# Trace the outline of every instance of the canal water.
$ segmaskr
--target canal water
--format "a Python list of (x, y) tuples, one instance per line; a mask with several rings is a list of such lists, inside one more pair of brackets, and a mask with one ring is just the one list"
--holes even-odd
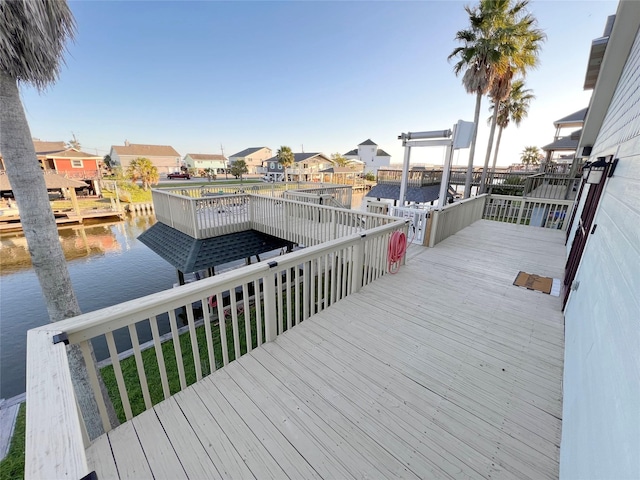
[[(118, 222), (61, 229), (59, 235), (67, 260), (71, 278), (82, 312), (89, 312), (171, 288), (177, 280), (175, 268), (137, 240), (138, 236), (155, 223), (155, 216), (134, 216)], [(0, 236), (0, 398), (8, 398), (25, 392), (26, 352), (26, 331), (48, 323), (47, 311), (37, 278), (32, 268), (25, 238), (20, 234)], [(352, 208), (359, 208), (362, 200), (362, 194), (354, 195)]]

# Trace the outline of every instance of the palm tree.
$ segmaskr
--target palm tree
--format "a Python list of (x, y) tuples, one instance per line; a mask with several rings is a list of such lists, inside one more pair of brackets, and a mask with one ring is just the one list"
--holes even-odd
[(353, 161), (350, 159), (345, 158), (345, 157), (338, 153), (335, 153), (331, 155), (331, 162), (335, 164), (338, 167), (346, 167), (353, 166)]
[[(528, 69), (537, 66), (540, 47), (546, 37), (542, 31), (536, 28), (537, 20), (526, 9), (529, 0), (518, 0), (512, 5), (510, 0), (482, 0), (488, 2), (491, 12), (486, 19), (492, 23), (483, 27), (494, 30), (494, 34), (500, 46), (500, 61), (495, 64), (495, 76), (489, 89), (489, 94), (494, 104), (498, 104), (508, 98), (511, 91), (512, 80), (516, 74), (526, 75)], [(485, 192), (489, 161), (491, 154), (499, 109), (494, 109), (491, 124), (490, 133), (481, 180), (481, 192)]]
[(279, 164), (283, 165), (285, 182), (288, 182), (287, 168), (291, 167), (295, 162), (295, 157), (291, 150), (291, 148), (287, 146), (281, 146), (277, 153), (276, 157), (277, 157)]
[(126, 171), (126, 177), (130, 179), (134, 183), (140, 180), (145, 191), (149, 188), (151, 184), (157, 184), (159, 180), (159, 174), (157, 168), (149, 159), (142, 157), (138, 157), (131, 162)]
[[(0, 147), (19, 211), (32, 262), (44, 296), (50, 320), (54, 322), (77, 315), (81, 313), (72, 285), (64, 255), (59, 241), (57, 228), (50, 204), (42, 170), (39, 165), (19, 93), (18, 83), (30, 84), (41, 91), (57, 79), (66, 41), (74, 35), (75, 24), (70, 9), (64, 0), (32, 0), (28, 1), (3, 1), (0, 5), (0, 110)], [(102, 426), (82, 355), (77, 345), (68, 349), (70, 368), (78, 401), (90, 438), (95, 438), (103, 432)], [(113, 425), (118, 423), (111, 407)], [(107, 406), (112, 404), (105, 395)]]
[[(511, 120), (518, 128), (522, 121), (528, 114), (528, 110), (531, 102), (535, 97), (530, 89), (524, 89), (525, 83), (520, 79), (513, 82), (509, 97), (499, 103), (497, 119), (498, 133), (492, 166), (491, 175), (489, 182), (490, 185), (493, 180), (493, 173), (495, 170), (503, 130), (508, 126)], [(491, 109), (495, 111), (495, 103), (492, 102)], [(492, 122), (493, 114), (488, 121)]]
[(498, 50), (492, 39), (486, 35), (480, 28), (483, 18), (481, 6), (473, 8), (469, 6), (464, 7), (469, 17), (471, 27), (456, 33), (455, 39), (463, 43), (463, 47), (458, 47), (448, 56), (449, 60), (456, 57), (460, 60), (454, 65), (454, 72), (457, 76), (464, 71), (462, 81), (464, 87), (467, 93), (476, 94), (476, 102), (474, 114), (474, 126), (469, 153), (468, 166), (465, 182), (464, 198), (470, 197), (477, 134), (482, 98), (487, 92), (493, 80), (494, 74), (493, 64), (496, 59), (495, 54)]
[(520, 159), (522, 164), (526, 165), (528, 170), (529, 165), (533, 165), (538, 164), (542, 155), (538, 147), (536, 146), (526, 146), (523, 151)]

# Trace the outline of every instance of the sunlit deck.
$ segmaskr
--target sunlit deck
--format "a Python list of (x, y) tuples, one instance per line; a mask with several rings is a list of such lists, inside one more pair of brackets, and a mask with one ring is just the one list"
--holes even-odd
[(563, 324), (560, 298), (511, 285), (519, 271), (562, 279), (564, 260), (564, 232), (481, 220), (432, 248), (410, 247), (406, 264), (397, 275), (386, 275), (191, 386), (94, 441), (86, 451), (90, 469), (95, 469), (99, 479), (114, 478), (452, 478), (557, 478), (562, 408)]

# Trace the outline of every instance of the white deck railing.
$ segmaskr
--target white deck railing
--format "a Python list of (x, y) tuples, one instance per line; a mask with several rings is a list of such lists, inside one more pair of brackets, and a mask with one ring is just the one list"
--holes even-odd
[(487, 195), (483, 194), (478, 196), (469, 198), (443, 207), (431, 210), (431, 222), (429, 230), (429, 247), (432, 247), (476, 221), (482, 218), (484, 206)]
[[(80, 478), (88, 473), (84, 450), (88, 443), (83, 420), (77, 410), (67, 362), (67, 352), (62, 343), (53, 344), (52, 335), (64, 332), (70, 343), (79, 345), (89, 367), (89, 375), (105, 432), (111, 429), (105, 402), (99, 392), (98, 381), (99, 372), (91, 359), (90, 341), (106, 342), (112, 366), (110, 372), (117, 386), (117, 394), (111, 396), (115, 407), (128, 420), (200, 379), (330, 306), (387, 273), (387, 250), (391, 234), (395, 231), (407, 232), (407, 222), (373, 215), (365, 217), (365, 228), (360, 226), (361, 218), (358, 213), (311, 205), (253, 196), (272, 209), (273, 220), (265, 219), (260, 223), (265, 227), (273, 226), (283, 210), (290, 209), (302, 218), (320, 226), (318, 233), (301, 239), (310, 243), (337, 234), (330, 229), (342, 224), (345, 236), (266, 261), (118, 305), (31, 330), (28, 336), (27, 425), (26, 478)], [(154, 344), (152, 349), (142, 351), (137, 332), (149, 330)], [(163, 348), (160, 340), (161, 326), (166, 323), (171, 333), (172, 349)], [(119, 354), (132, 346), (134, 356), (121, 360)], [(180, 337), (178, 331), (179, 321), (188, 326), (188, 333)], [(147, 377), (149, 371), (157, 371), (158, 378)], [(270, 211), (255, 203), (262, 213)]]
[[(243, 194), (191, 197), (154, 189), (153, 196), (156, 218), (161, 222), (197, 239), (205, 238), (253, 229), (307, 246), (313, 245), (365, 229), (386, 224), (393, 220), (383, 215), (370, 214), (359, 211), (329, 207), (319, 204), (319, 199), (328, 194), (308, 194), (304, 192), (291, 192), (287, 194), (305, 201), (299, 201), (268, 196)], [(318, 199), (318, 203), (309, 203), (309, 196)]]
[(519, 197), (496, 195), (491, 195), (487, 199), (482, 217), (484, 219), (555, 229), (566, 230), (574, 200), (565, 200)]

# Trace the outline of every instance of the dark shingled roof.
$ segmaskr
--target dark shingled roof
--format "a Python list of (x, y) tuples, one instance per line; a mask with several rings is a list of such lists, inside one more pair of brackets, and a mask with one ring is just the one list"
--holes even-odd
[(183, 273), (193, 272), (236, 260), (245, 258), (285, 247), (292, 244), (285, 240), (253, 230), (244, 231), (210, 238), (197, 240), (165, 224), (158, 222), (138, 237), (141, 242)]
[(372, 139), (368, 139), (358, 145), (369, 145), (376, 146), (378, 145), (371, 140)]
[(558, 139), (551, 143), (542, 147), (542, 150), (547, 151), (570, 150), (577, 150), (579, 140), (582, 133), (582, 128), (572, 133), (568, 136), (558, 138)]
[(564, 124), (583, 123), (586, 117), (587, 112), (588, 108), (586, 107), (558, 120), (554, 121), (554, 125), (557, 126)]
[(230, 156), (229, 158), (236, 157), (245, 157), (254, 153), (266, 147), (252, 147), (243, 150), (235, 154)]
[(358, 150), (356, 149), (354, 149), (344, 154), (344, 156), (351, 156), (349, 155), (357, 156), (358, 154)]
[[(439, 196), (440, 185), (430, 185), (432, 186), (414, 187), (408, 187), (406, 194), (406, 202), (427, 203), (437, 200)], [(381, 185), (376, 185), (365, 195), (368, 197), (389, 199), (398, 200), (400, 195), (400, 185), (380, 184)], [(452, 198), (451, 191), (448, 192), (448, 197)]]
[(391, 156), (388, 153), (381, 149), (378, 149), (377, 152), (377, 156)]

